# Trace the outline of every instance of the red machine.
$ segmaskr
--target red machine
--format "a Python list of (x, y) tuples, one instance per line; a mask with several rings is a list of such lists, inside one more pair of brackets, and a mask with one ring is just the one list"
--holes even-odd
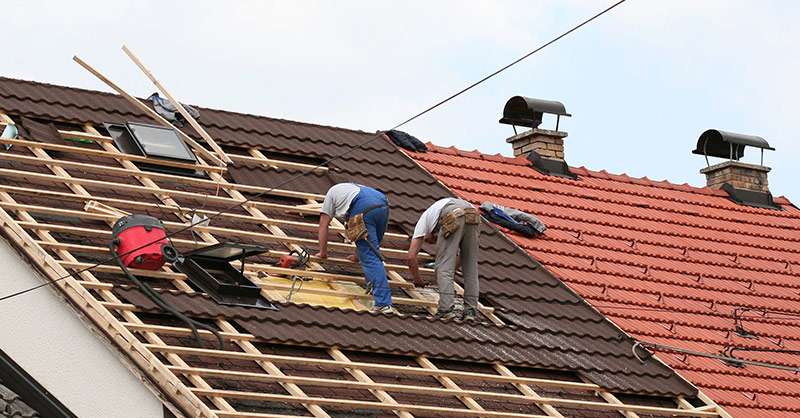
[(177, 250), (168, 244), (163, 224), (160, 220), (150, 216), (134, 214), (119, 219), (114, 225), (112, 231), (112, 241), (124, 265), (128, 267), (150, 270), (158, 270), (166, 262), (173, 262), (177, 257)]

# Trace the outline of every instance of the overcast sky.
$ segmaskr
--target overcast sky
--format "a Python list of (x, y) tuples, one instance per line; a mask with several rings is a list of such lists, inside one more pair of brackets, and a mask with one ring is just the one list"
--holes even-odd
[[(390, 128), (532, 50), (615, 2), (610, 0), (512, 1), (184, 1), (3, 1), (3, 76), (108, 91), (104, 84), (71, 60), (76, 54), (134, 95), (145, 97), (157, 89), (120, 49), (126, 44), (180, 101), (215, 108), (374, 132)], [(560, 129), (569, 133), (564, 143), (569, 165), (704, 187), (704, 157), (691, 154), (701, 133), (709, 128), (762, 136), (776, 151), (765, 151), (764, 162), (769, 168), (770, 191), (800, 204), (798, 179), (800, 104), (800, 2), (756, 0), (628, 0), (613, 11), (444, 106), (401, 128), (426, 142), (495, 154), (511, 155), (511, 146), (505, 142), (513, 128), (498, 123), (505, 101), (516, 95), (561, 101), (573, 118), (561, 118)], [(747, 148), (743, 162), (759, 163), (759, 149)], [(547, 117), (540, 128), (554, 129), (556, 120)]]

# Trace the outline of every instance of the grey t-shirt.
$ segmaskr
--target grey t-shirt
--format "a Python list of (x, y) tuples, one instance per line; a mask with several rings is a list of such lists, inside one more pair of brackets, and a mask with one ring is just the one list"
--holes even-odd
[(333, 186), (327, 192), (321, 209), (321, 213), (324, 213), (332, 217), (343, 217), (346, 213), (353, 199), (359, 194), (360, 190), (359, 186), (354, 183), (341, 183)]

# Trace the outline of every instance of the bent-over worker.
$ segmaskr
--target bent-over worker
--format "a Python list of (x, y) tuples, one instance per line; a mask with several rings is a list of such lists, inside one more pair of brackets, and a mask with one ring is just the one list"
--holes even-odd
[(329, 225), (333, 217), (344, 218), (345, 222), (359, 214), (363, 214), (364, 225), (368, 233), (366, 238), (355, 241), (358, 252), (358, 259), (364, 272), (368, 290), (371, 288), (375, 303), (371, 311), (383, 313), (392, 313), (392, 306), (391, 295), (385, 269), (381, 259), (380, 250), (380, 245), (388, 224), (389, 210), (388, 201), (382, 193), (370, 187), (352, 183), (340, 183), (331, 187), (326, 194), (321, 210), (318, 235), (319, 247), (319, 252), (316, 256), (320, 258), (327, 258), (327, 246)]
[(455, 298), (454, 283), (454, 274), (457, 267), (460, 251), (460, 260), (464, 281), (464, 309), (461, 320), (474, 320), (477, 312), (479, 290), (477, 258), (480, 216), (475, 208), (467, 201), (456, 198), (444, 198), (431, 205), (420, 217), (415, 228), (407, 255), (407, 262), (416, 286), (421, 286), (425, 284), (420, 277), (417, 256), (422, 246), (423, 240), (432, 244), (436, 235), (435, 273), (439, 289), (439, 302), (437, 311), (434, 317), (447, 319), (455, 316), (454, 309)]

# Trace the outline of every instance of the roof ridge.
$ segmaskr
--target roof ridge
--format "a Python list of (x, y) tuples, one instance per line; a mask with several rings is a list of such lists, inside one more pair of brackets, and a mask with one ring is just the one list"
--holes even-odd
[[(647, 176), (641, 177), (631, 177), (626, 173), (616, 174), (610, 173), (604, 169), (599, 171), (590, 170), (584, 166), (576, 167), (570, 165), (569, 169), (579, 175), (633, 184), (637, 184), (671, 190), (681, 191), (706, 195), (712, 194), (727, 195), (725, 192), (721, 193), (716, 189), (692, 186), (687, 183), (679, 184), (673, 183), (666, 179), (659, 181), (649, 179)], [(514, 157), (510, 157), (499, 154), (486, 154), (476, 149), (472, 151), (467, 151), (459, 149), (454, 146), (446, 147), (438, 146), (428, 141), (427, 146), (429, 152), (434, 152), (481, 160), (485, 160), (516, 165), (532, 165), (526, 158), (520, 156)], [(776, 203), (790, 205), (792, 204), (790, 200), (784, 196), (781, 196), (772, 198)]]

